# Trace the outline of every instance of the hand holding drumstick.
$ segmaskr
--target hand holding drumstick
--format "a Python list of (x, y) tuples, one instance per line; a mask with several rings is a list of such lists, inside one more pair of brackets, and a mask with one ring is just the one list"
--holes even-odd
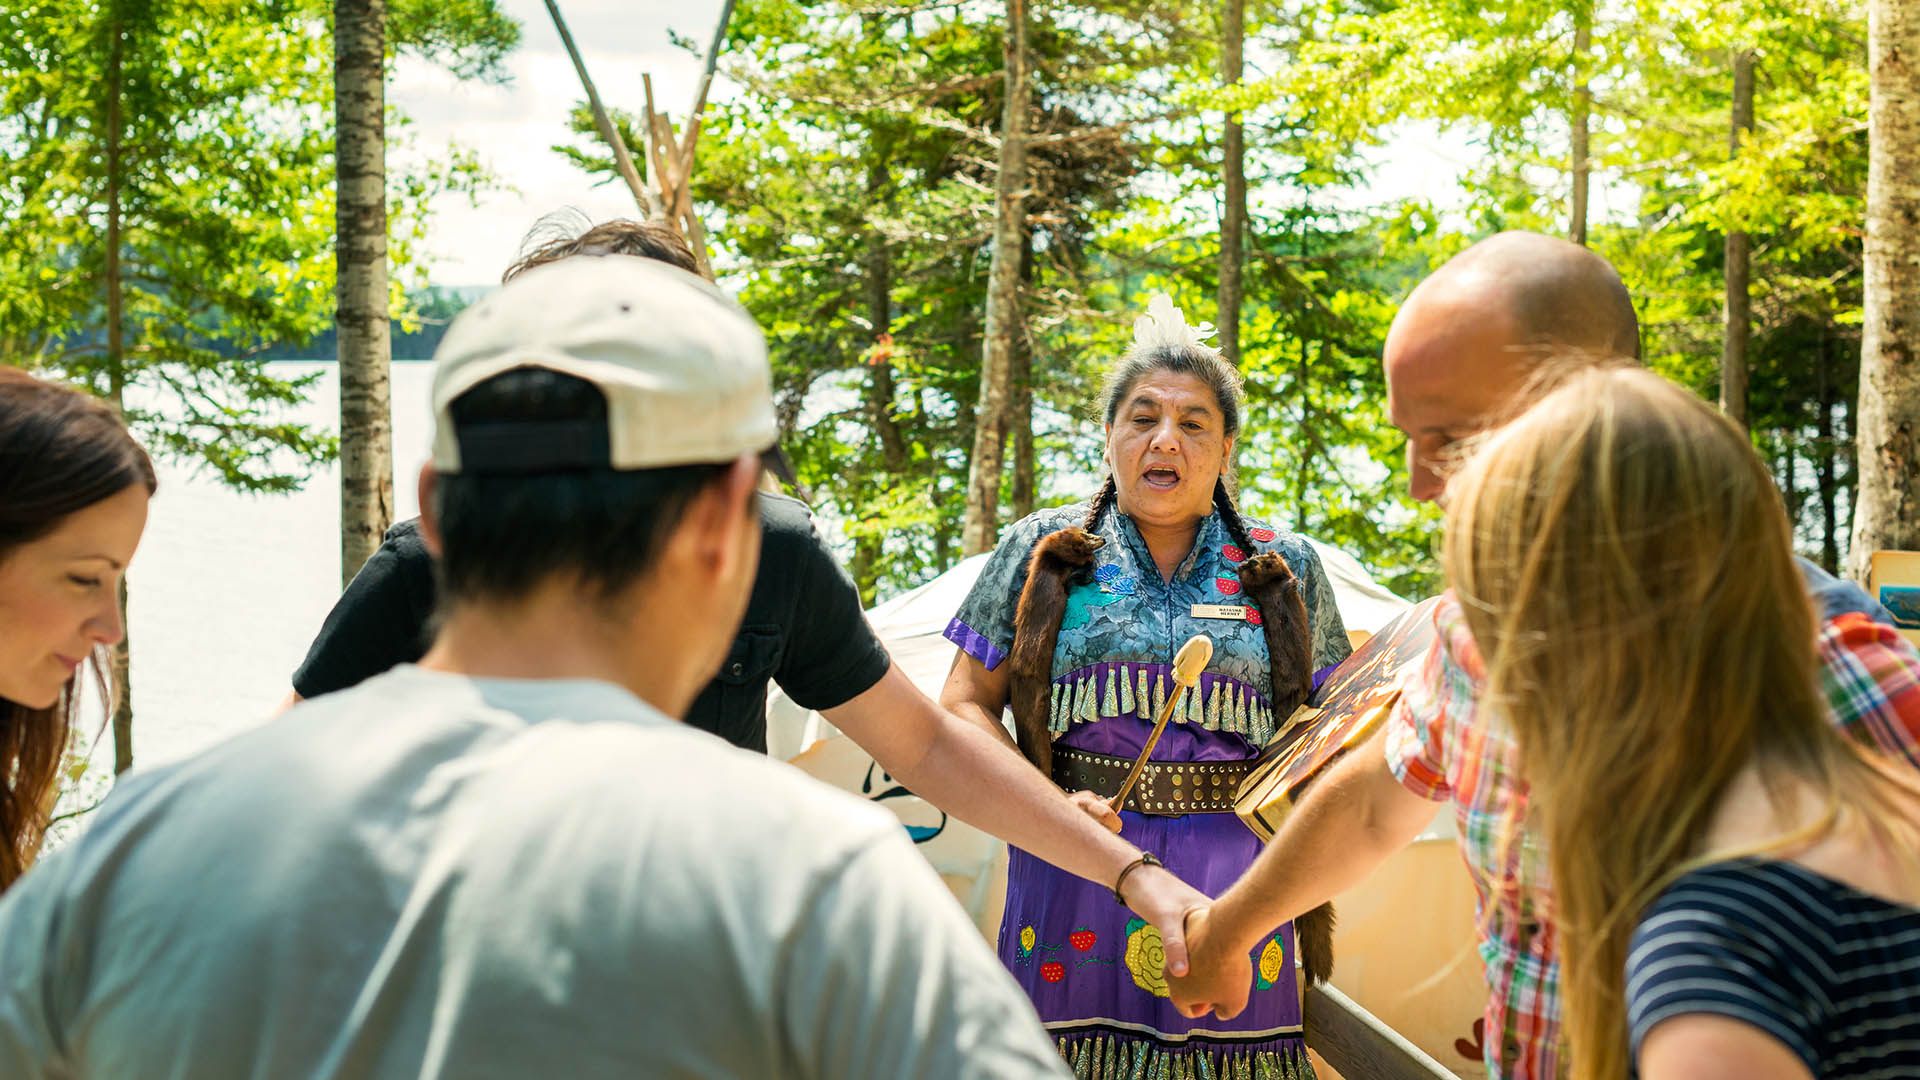
[(1194, 688), (1212, 655), (1213, 645), (1210, 638), (1202, 634), (1191, 637), (1177, 653), (1172, 674), (1175, 687), (1161, 707), (1154, 725), (1142, 751), (1130, 769), (1117, 792), (1107, 803), (1117, 813), (1142, 774), (1167, 724), (1185, 693)]

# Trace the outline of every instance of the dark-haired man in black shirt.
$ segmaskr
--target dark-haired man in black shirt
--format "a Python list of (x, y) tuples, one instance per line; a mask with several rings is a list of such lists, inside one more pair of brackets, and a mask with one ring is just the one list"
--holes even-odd
[[(695, 701), (684, 721), (746, 749), (765, 752), (767, 682), (772, 678), (801, 707), (823, 711), (843, 705), (881, 681), (892, 661), (866, 623), (856, 590), (814, 529), (807, 506), (789, 497), (768, 495), (760, 501), (763, 536), (760, 566), (742, 626), (720, 671)], [(293, 679), (294, 701), (349, 688), (399, 664), (419, 660), (431, 643), (436, 590), (432, 560), (414, 518), (394, 524), (330, 613)], [(649, 259), (696, 273), (696, 261), (683, 236), (665, 223), (614, 220), (537, 244), (502, 275), (508, 282), (528, 269), (575, 256), (623, 255)], [(776, 450), (763, 459), (769, 470), (791, 486), (795, 480), (783, 457)], [(543, 234), (538, 224), (529, 238)]]
[[(803, 503), (772, 495), (759, 500), (763, 537), (757, 574), (738, 634), (716, 678), (703, 689), (683, 720), (745, 748), (764, 752), (766, 685), (774, 678), (797, 704), (821, 711), (897, 779), (933, 805), (1070, 872), (1110, 887), (1124, 880), (1126, 905), (1161, 930), (1168, 974), (1185, 973), (1184, 917), (1207, 903), (1206, 897), (1155, 864), (1141, 866), (1142, 852), (1117, 836), (1120, 820), (1097, 796), (1081, 791), (1070, 799), (1009, 747), (926, 697), (893, 662), (867, 624), (853, 583), (824, 546)], [(433, 559), (413, 520), (391, 528), (378, 551), (360, 570), (332, 612), (294, 679), (293, 701), (340, 690), (426, 654), (435, 602)], [(507, 276), (565, 258), (623, 254), (650, 258), (692, 271), (694, 259), (676, 232), (656, 223), (612, 222), (571, 239), (546, 244), (514, 265)], [(776, 451), (764, 461), (777, 472), (783, 468)], [(663, 615), (698, 619), (698, 611)]]
[[(761, 561), (742, 626), (718, 675), (697, 698), (685, 721), (743, 748), (761, 752), (766, 750), (766, 704), (769, 679), (776, 682), (798, 705), (821, 711), (838, 708), (881, 681), (892, 661), (867, 624), (855, 588), (814, 529), (807, 506), (791, 498), (763, 493), (760, 504), (763, 535)], [(395, 524), (330, 613), (292, 681), (297, 697), (307, 699), (347, 688), (400, 664), (418, 660), (430, 643), (435, 594), (432, 561), (414, 518)]]

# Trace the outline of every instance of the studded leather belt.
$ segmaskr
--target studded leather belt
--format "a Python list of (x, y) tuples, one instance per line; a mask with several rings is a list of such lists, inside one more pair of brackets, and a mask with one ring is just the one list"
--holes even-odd
[[(1229, 813), (1234, 811), (1234, 795), (1241, 781), (1253, 770), (1254, 760), (1239, 761), (1149, 762), (1121, 809), (1150, 815), (1171, 816), (1199, 813)], [(1056, 746), (1052, 755), (1054, 781), (1067, 791), (1089, 790), (1108, 798), (1117, 791), (1133, 763), (1133, 759)]]

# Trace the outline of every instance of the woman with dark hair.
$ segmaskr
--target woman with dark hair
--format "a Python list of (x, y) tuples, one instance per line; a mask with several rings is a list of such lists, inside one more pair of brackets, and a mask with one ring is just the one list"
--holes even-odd
[(110, 406), (78, 390), (38, 379), (16, 369), (0, 367), (0, 891), (11, 885), (32, 861), (46, 825), (79, 697), (79, 669), (92, 657), (97, 675), (105, 670), (103, 650), (123, 635), (117, 587), (140, 539), (156, 480), (151, 462)]
[[(1092, 503), (1039, 511), (1010, 527), (946, 634), (959, 648), (942, 703), (1005, 738), (998, 719), (1010, 704), (1022, 752), (1088, 809), (1183, 880), (1210, 894), (1226, 889), (1255, 858), (1261, 843), (1232, 811), (1232, 795), (1261, 748), (1309, 694), (1315, 674), (1351, 651), (1329, 582), (1307, 541), (1240, 516), (1229, 493), (1230, 464), (1241, 421), (1239, 374), (1163, 295), (1136, 324), (1135, 344), (1109, 376), (1102, 403), (1108, 476)], [(1211, 1076), (1228, 1080), (1312, 1075), (1303, 1044), (1294, 955), (1303, 955), (1308, 978), (1323, 976), (1330, 963), (1330, 921), (1325, 910), (1303, 917), (1298, 947), (1292, 925), (1276, 926), (1252, 952), (1260, 980), (1249, 1007), (1233, 1021), (1189, 1018), (1169, 998), (1159, 931), (1128, 914), (1107, 889), (1068, 875), (1016, 848), (1011, 853), (999, 951), (1080, 1077)], [(1211, 661), (1154, 750), (1151, 765), (1116, 816), (1101, 800), (1114, 795), (1169, 694), (1174, 654), (1190, 636), (1205, 633), (1216, 644)]]

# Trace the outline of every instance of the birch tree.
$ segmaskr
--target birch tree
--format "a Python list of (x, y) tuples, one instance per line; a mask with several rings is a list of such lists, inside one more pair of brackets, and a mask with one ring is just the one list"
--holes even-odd
[(336, 312), (341, 438), (341, 577), (343, 588), (378, 547), (391, 520), (393, 495), (386, 203), (384, 63), (387, 13), (385, 0), (334, 0), (334, 90), (336, 149)]
[(1870, 159), (1866, 209), (1865, 302), (1856, 439), (1859, 458), (1859, 479), (1850, 558), (1852, 575), (1864, 582), (1875, 549), (1920, 549), (1920, 328), (1920, 11), (1905, 0), (1869, 0)]
[(996, 190), (996, 216), (987, 295), (981, 385), (962, 530), (963, 553), (969, 555), (991, 550), (997, 541), (999, 496), (1013, 394), (1013, 358), (1025, 329), (1020, 302), (1020, 255), (1026, 220), (1027, 134), (1030, 91), (1027, 0), (1007, 0), (1004, 63), (1005, 87)]
[[(0, 360), (71, 382), (121, 406), (136, 435), (156, 456), (192, 466), (237, 489), (270, 494), (297, 490), (310, 468), (335, 454), (331, 434), (285, 420), (285, 409), (303, 401), (315, 377), (277, 371), (259, 362), (268, 350), (309, 341), (326, 326), (332, 307), (331, 84), (321, 9), (224, 0), (46, 1), (0, 9), (0, 186)], [(463, 0), (418, 12), (400, 46), (445, 58), (461, 73), (484, 73), (514, 41), (514, 29), (484, 0)], [(418, 232), (427, 200), (448, 189), (470, 190), (480, 177), (470, 157), (450, 152), (431, 170), (407, 178), (394, 217), (403, 236)], [(115, 656), (115, 769), (132, 765), (133, 704), (129, 655), (124, 639)]]
[[(1744, 229), (1730, 229), (1725, 236), (1725, 322), (1721, 366), (1721, 409), (1743, 429), (1748, 426), (1748, 348), (1751, 330), (1750, 265), (1750, 237)], [(1731, 59), (1733, 90), (1728, 142), (1730, 159), (1739, 158), (1743, 136), (1753, 128), (1754, 56), (1749, 50), (1734, 48)]]

